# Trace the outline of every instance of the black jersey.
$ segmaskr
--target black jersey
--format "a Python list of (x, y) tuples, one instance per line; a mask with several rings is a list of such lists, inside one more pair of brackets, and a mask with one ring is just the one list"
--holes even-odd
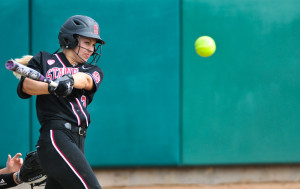
[(36, 70), (49, 79), (52, 80), (59, 78), (66, 74), (75, 74), (78, 72), (83, 72), (91, 76), (94, 82), (94, 86), (92, 90), (88, 91), (83, 89), (76, 89), (74, 88), (71, 94), (64, 98), (53, 95), (38, 95), (36, 101), (36, 106), (38, 119), (41, 125), (49, 120), (62, 119), (73, 124), (80, 126), (84, 126), (88, 127), (90, 122), (90, 115), (87, 109), (87, 107), (91, 102), (95, 93), (98, 89), (103, 78), (103, 72), (98, 66), (89, 64), (79, 64), (76, 66), (72, 66), (67, 59), (63, 53), (51, 54), (47, 52), (38, 52), (30, 61), (27, 66)]

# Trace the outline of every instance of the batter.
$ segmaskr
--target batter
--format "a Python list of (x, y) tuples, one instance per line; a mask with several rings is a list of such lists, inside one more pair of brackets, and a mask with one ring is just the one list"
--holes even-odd
[[(103, 78), (103, 72), (99, 67), (93, 64), (98, 60), (101, 54), (101, 46), (106, 43), (100, 38), (100, 32), (98, 23), (90, 17), (80, 15), (76, 15), (69, 18), (61, 27), (58, 38), (62, 51), (58, 53), (38, 52), (29, 62), (27, 66), (34, 69), (59, 85), (55, 88), (45, 83), (22, 77), (18, 86), (18, 95), (23, 99), (29, 98), (33, 95), (37, 95), (36, 104), (36, 108), (38, 119), (41, 125), (39, 141), (36, 145), (41, 164), (48, 177), (45, 188), (48, 189), (79, 189), (83, 188), (98, 189), (102, 189), (84, 154), (85, 139), (90, 122), (90, 115), (86, 107), (92, 102), (95, 93), (98, 89)], [(88, 63), (91, 58), (92, 62)]]

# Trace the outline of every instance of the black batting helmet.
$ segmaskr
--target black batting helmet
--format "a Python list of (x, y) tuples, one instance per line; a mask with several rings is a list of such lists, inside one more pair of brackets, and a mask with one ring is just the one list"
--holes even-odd
[(87, 16), (80, 15), (76, 15), (67, 19), (65, 23), (62, 26), (58, 35), (59, 43), (61, 46), (66, 48), (71, 49), (75, 48), (78, 43), (78, 41), (76, 37), (76, 35), (92, 38), (96, 39), (98, 44), (99, 43), (102, 45), (106, 43), (100, 38), (100, 29), (98, 23), (93, 19)]

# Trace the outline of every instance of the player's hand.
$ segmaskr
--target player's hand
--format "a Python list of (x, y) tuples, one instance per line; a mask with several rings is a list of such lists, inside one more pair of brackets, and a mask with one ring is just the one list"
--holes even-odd
[(23, 163), (23, 158), (21, 158), (19, 157), (23, 155), (21, 153), (17, 153), (12, 159), (10, 154), (9, 156), (8, 154), (8, 159), (6, 164), (7, 172), (10, 173), (19, 171), (19, 170), (21, 167)]
[(52, 81), (58, 84), (58, 85), (59, 86), (55, 87), (48, 85), (48, 90), (50, 94), (53, 94), (57, 96), (58, 97), (65, 97), (71, 93), (73, 89), (74, 81), (74, 79), (72, 75), (71, 74), (67, 74), (63, 76), (57, 79), (56, 79)]

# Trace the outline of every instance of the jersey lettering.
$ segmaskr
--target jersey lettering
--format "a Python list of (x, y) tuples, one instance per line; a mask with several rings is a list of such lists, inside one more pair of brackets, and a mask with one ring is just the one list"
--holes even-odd
[(86, 108), (86, 96), (82, 95), (81, 98), (81, 102), (82, 102), (84, 107)]
[(46, 77), (51, 80), (54, 80), (61, 77), (66, 74), (74, 74), (80, 71), (79, 70), (78, 68), (59, 68), (55, 67), (50, 69), (49, 69), (46, 74)]

